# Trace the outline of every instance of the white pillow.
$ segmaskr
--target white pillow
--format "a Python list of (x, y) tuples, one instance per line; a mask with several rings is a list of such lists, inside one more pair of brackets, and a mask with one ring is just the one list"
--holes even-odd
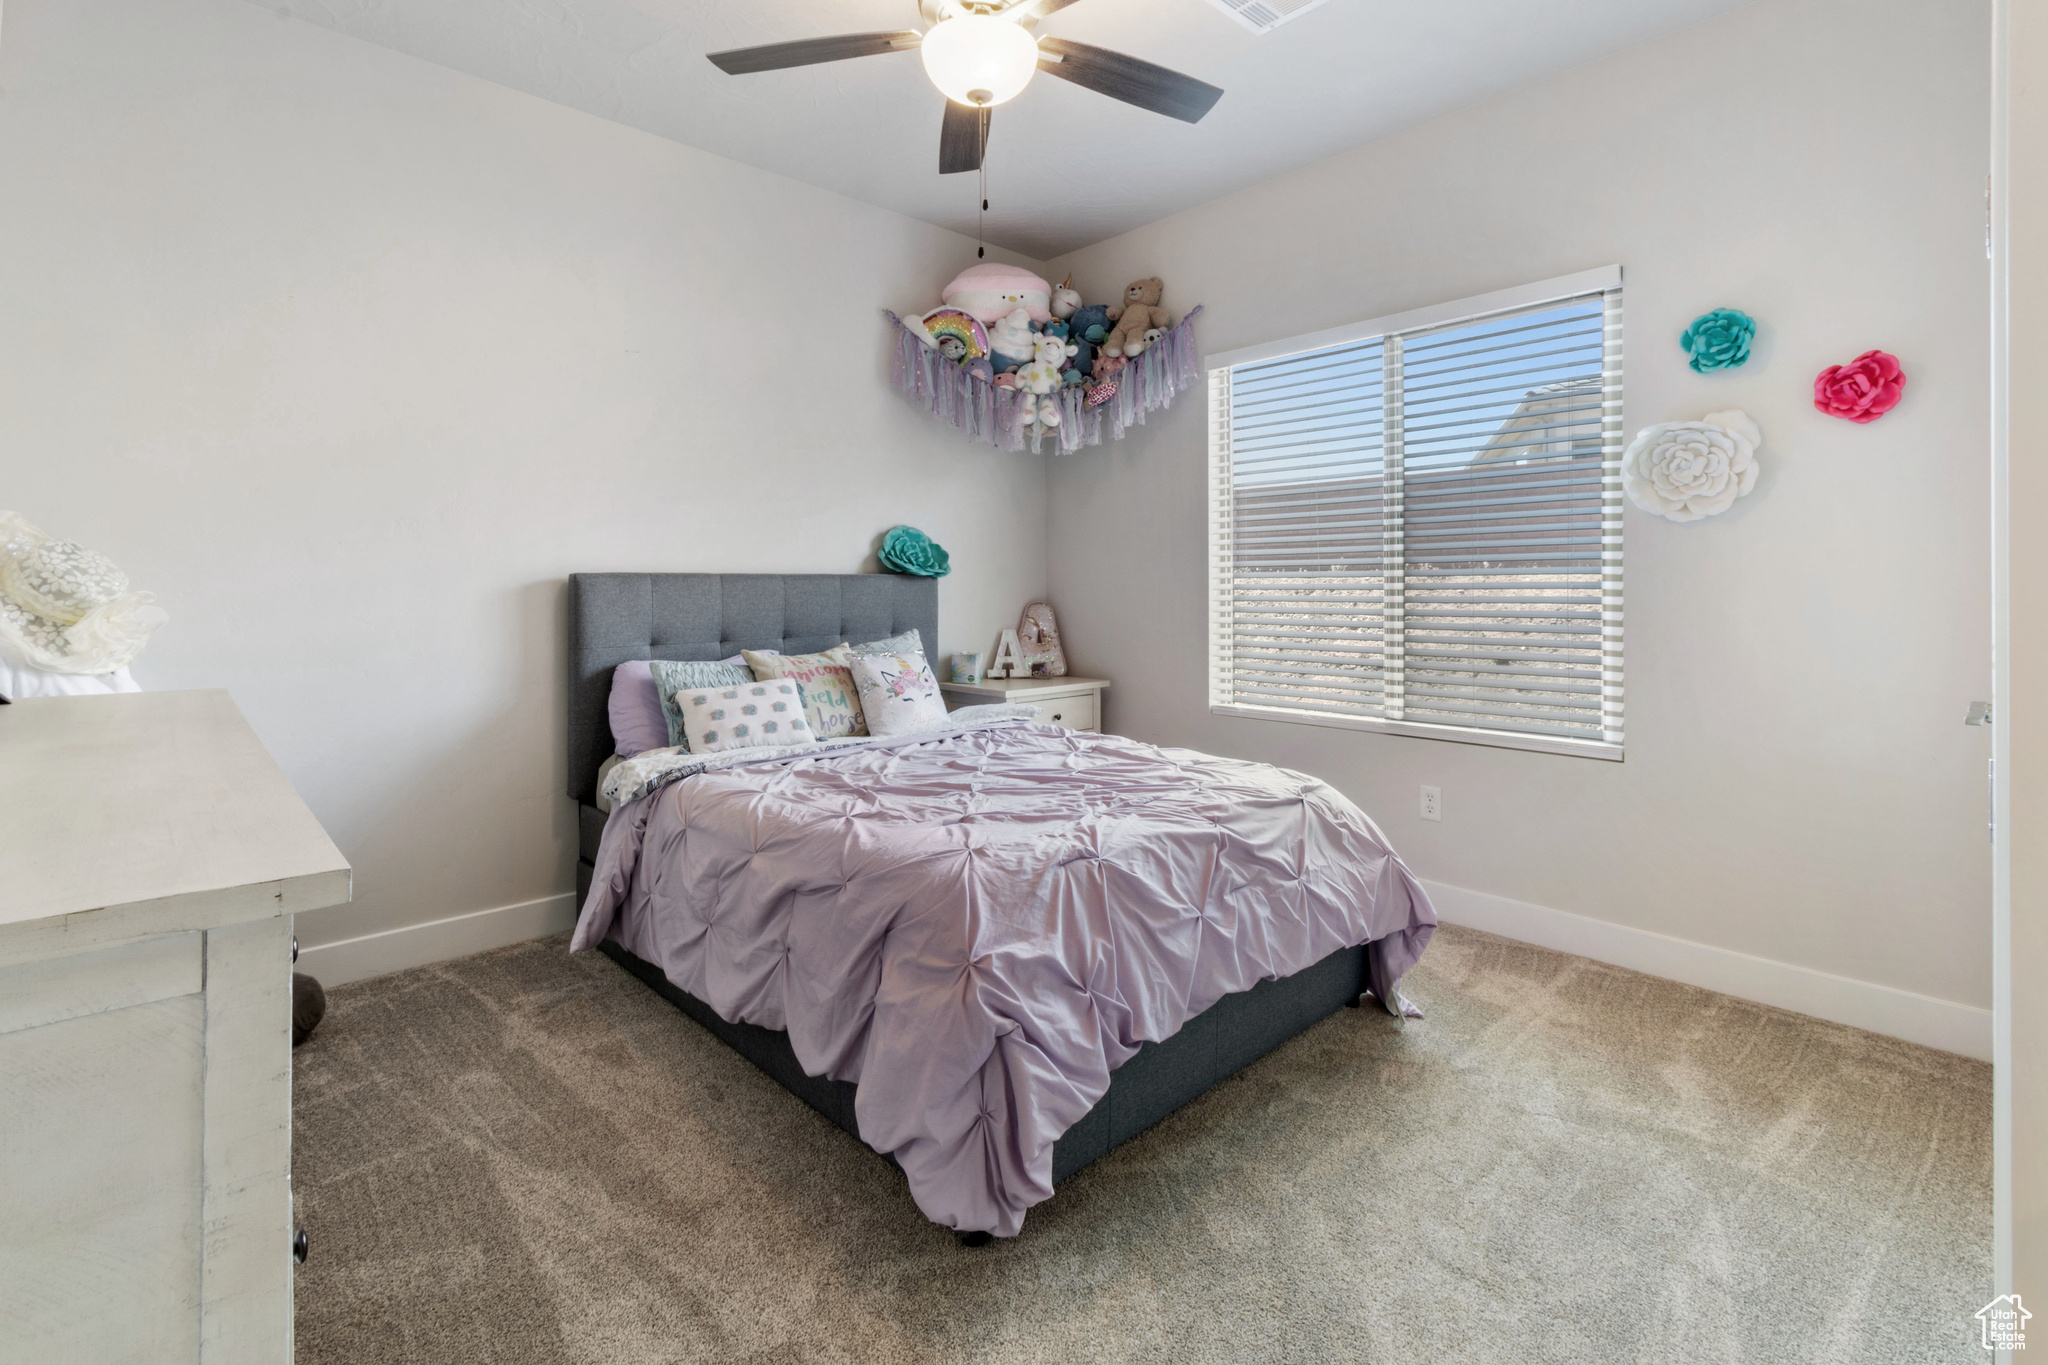
[(680, 689), (673, 694), (692, 753), (811, 743), (815, 738), (805, 718), (802, 694), (795, 680), (771, 679), (762, 681)]
[(890, 638), (849, 645), (851, 652), (856, 655), (892, 653), (905, 655), (924, 654), (924, 648), (920, 632), (914, 627), (909, 630)]
[(881, 736), (899, 734), (945, 723), (948, 713), (936, 681), (923, 654), (886, 653), (851, 656), (849, 663), (870, 734)]

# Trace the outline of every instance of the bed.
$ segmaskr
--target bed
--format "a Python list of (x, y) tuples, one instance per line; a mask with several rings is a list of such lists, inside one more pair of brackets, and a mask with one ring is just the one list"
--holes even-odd
[(720, 659), (746, 648), (801, 653), (916, 631), (937, 649), (936, 582), (897, 575), (582, 574), (572, 577), (568, 781), (579, 808), (579, 948), (599, 948), (814, 1109), (903, 1168), (922, 1211), (973, 1244), (1013, 1234), (1054, 1185), (1331, 1013), (1365, 999), (1410, 1014), (1395, 985), (1425, 946), (1436, 920), (1421, 889), (1364, 814), (1318, 780), (1271, 767), (1039, 725), (1004, 707), (962, 711), (944, 732), (816, 746), (797, 757), (656, 755), (611, 773), (611, 814), (598, 806), (600, 769), (613, 750), (607, 708), (612, 670), (627, 659)]

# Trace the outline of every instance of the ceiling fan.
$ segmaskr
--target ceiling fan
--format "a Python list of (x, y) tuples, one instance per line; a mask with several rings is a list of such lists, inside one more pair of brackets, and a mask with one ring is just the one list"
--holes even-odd
[(744, 74), (919, 49), (929, 78), (948, 97), (940, 135), (940, 174), (979, 170), (987, 140), (989, 109), (1019, 94), (1037, 70), (1129, 104), (1191, 123), (1198, 122), (1223, 95), (1221, 89), (1141, 59), (1070, 40), (1031, 34), (1038, 21), (1076, 0), (918, 0), (927, 29), (848, 34), (708, 53), (710, 61), (728, 74)]

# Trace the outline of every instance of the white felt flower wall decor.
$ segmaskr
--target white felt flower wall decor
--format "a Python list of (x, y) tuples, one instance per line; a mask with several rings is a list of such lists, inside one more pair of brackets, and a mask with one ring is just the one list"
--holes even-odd
[(1623, 455), (1621, 470), (1624, 491), (1639, 507), (1678, 522), (1697, 520), (1726, 511), (1737, 498), (1751, 492), (1760, 471), (1756, 451), (1763, 438), (1755, 421), (1738, 409), (1706, 414), (1701, 420), (1660, 423), (1638, 432)]

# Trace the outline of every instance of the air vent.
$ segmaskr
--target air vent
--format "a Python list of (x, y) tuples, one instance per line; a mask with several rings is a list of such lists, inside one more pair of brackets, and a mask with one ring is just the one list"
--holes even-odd
[(1327, 0), (1209, 0), (1215, 5), (1254, 33), (1265, 34), (1282, 24), (1323, 4)]

